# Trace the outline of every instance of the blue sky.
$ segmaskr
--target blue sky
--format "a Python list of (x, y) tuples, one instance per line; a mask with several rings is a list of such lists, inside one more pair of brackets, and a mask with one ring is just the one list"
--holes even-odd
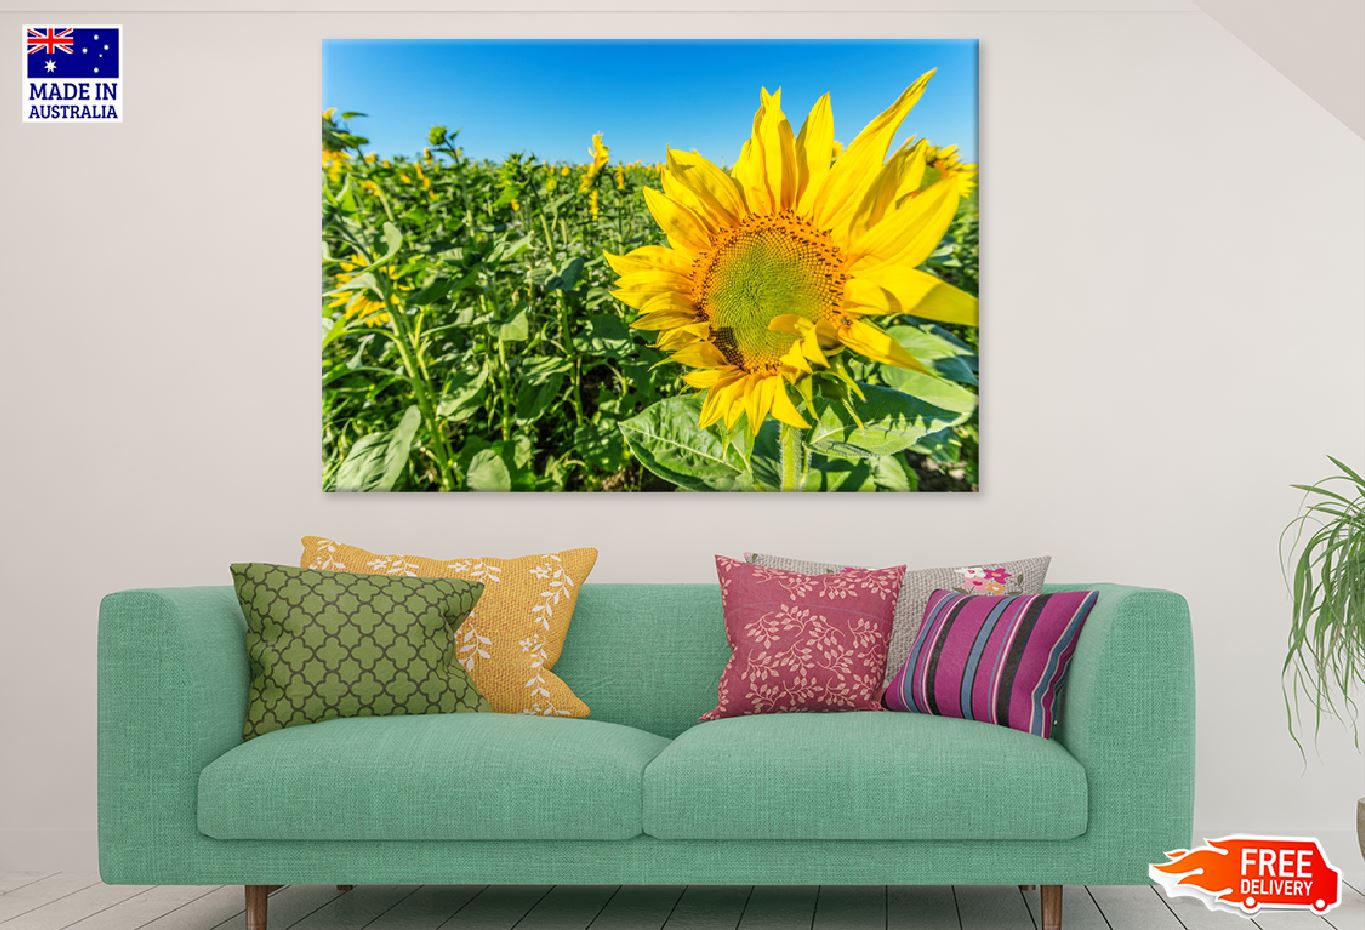
[(601, 131), (615, 161), (662, 162), (665, 146), (696, 150), (722, 164), (732, 164), (750, 128), (762, 86), (782, 89), (783, 108), (796, 130), (819, 95), (830, 92), (838, 140), (846, 143), (924, 70), (939, 69), (901, 134), (924, 137), (939, 145), (959, 144), (965, 160), (977, 160), (977, 45), (971, 40), (718, 41), (328, 40), (323, 47), (323, 106), (365, 112), (350, 127), (371, 140), (371, 149), (386, 155), (420, 152), (432, 124), (460, 128), (459, 143), (471, 157), (499, 160), (517, 150), (551, 161), (585, 161), (591, 134)]

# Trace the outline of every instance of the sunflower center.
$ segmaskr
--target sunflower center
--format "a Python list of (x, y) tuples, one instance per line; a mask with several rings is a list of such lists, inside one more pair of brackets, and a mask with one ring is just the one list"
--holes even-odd
[(842, 303), (845, 280), (842, 255), (827, 233), (789, 212), (772, 215), (751, 216), (718, 237), (714, 248), (701, 255), (694, 270), (694, 302), (708, 317), (716, 346), (730, 363), (749, 371), (774, 369), (798, 336), (768, 329), (773, 319), (790, 314), (816, 323), (834, 319)]

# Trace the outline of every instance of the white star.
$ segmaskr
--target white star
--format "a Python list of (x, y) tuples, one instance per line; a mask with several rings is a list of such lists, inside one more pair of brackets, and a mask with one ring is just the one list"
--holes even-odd
[(53, 73), (56, 69), (56, 65), (54, 60), (48, 60), (45, 65), (45, 70), (49, 73)]
[(104, 44), (103, 47), (104, 50), (108, 50), (109, 48), (108, 44)]
[(88, 48), (86, 47), (82, 47), (82, 54), (84, 54), (88, 53)]
[(99, 34), (94, 34), (93, 37), (96, 40), (100, 39), (99, 38)]
[(96, 66), (93, 70), (94, 73), (98, 74), (99, 72), (99, 68), (97, 67)]

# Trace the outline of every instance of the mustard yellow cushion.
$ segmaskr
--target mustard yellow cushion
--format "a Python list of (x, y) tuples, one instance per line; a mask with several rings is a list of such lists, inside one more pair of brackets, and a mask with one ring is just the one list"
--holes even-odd
[(595, 563), (598, 551), (588, 548), (509, 559), (481, 558), (434, 559), (404, 554), (378, 554), (319, 536), (304, 536), (301, 568), (424, 577), (458, 578), (483, 583), (484, 592), (455, 636), (456, 657), (493, 711), (582, 718), (589, 716), (589, 709), (552, 670), (560, 656), (579, 591)]

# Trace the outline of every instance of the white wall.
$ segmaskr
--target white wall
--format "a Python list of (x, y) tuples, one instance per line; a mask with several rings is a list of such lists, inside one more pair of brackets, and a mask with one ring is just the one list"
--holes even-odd
[(1352, 129), (1358, 135), (1365, 136), (1365, 3), (1360, 0), (1198, 0), (1198, 6), (1240, 38)]
[[(224, 584), (230, 560), (295, 560), (299, 534), (324, 533), (379, 549), (508, 555), (583, 544), (602, 549), (596, 580), (708, 580), (712, 552), (768, 549), (833, 559), (928, 565), (1053, 553), (1055, 580), (1111, 580), (1173, 588), (1191, 599), (1198, 651), (1199, 828), (1313, 833), (1350, 828), (1363, 765), (1335, 729), (1304, 767), (1284, 732), (1278, 673), (1286, 612), (1275, 541), (1299, 500), (1287, 485), (1319, 476), (1328, 452), (1365, 464), (1364, 143), (1189, 3), (1108, 4), (1142, 11), (1027, 13), (1027, 4), (990, 3), (995, 12), (601, 15), (85, 15), (125, 23), (126, 122), (117, 127), (20, 126), (16, 67), (0, 67), (0, 208), (4, 229), (0, 587), (4, 606), (0, 694), (0, 866), (90, 863), (93, 848), (96, 606), (103, 592), (142, 585)], [(979, 495), (831, 496), (326, 496), (319, 491), (317, 121), (323, 36), (979, 36), (983, 63), (983, 490)], [(22, 16), (3, 14), (0, 35), (17, 37)]]

